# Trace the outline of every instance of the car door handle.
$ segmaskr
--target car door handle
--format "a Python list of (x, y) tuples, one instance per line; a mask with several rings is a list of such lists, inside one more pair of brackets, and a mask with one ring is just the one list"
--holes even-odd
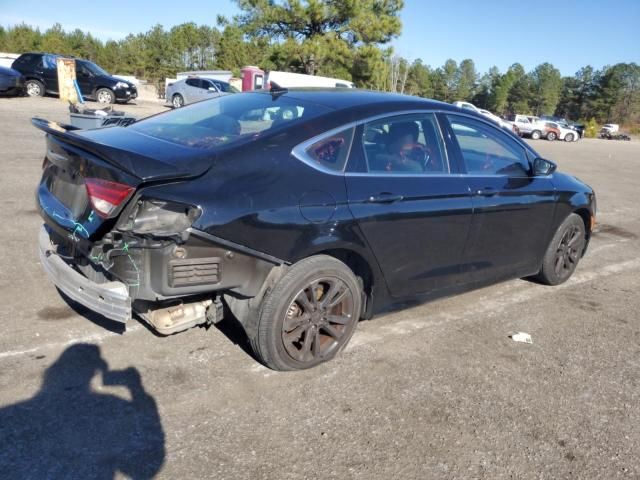
[(484, 187), (486, 188), (479, 189), (476, 191), (476, 195), (481, 196), (492, 196), (496, 195), (497, 191), (492, 187)]
[(402, 195), (396, 195), (388, 192), (384, 192), (377, 195), (370, 196), (368, 199), (368, 203), (392, 203), (400, 201), (404, 198)]

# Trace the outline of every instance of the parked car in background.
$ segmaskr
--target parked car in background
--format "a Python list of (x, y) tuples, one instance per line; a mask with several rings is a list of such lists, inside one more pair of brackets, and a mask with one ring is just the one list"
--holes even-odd
[(307, 369), (333, 358), (348, 343), (360, 319), (409, 300), (434, 298), (512, 278), (532, 276), (549, 285), (561, 284), (572, 275), (585, 251), (594, 225), (596, 202), (593, 190), (573, 176), (561, 173), (527, 144), (483, 116), (450, 105), (409, 96), (364, 91), (291, 89), (226, 95), (149, 117), (128, 126), (76, 131), (38, 118), (32, 123), (46, 133), (46, 157), (36, 195), (37, 207), (44, 221), (39, 238), (41, 265), (62, 292), (88, 308), (118, 322), (128, 322), (134, 312), (161, 334), (171, 334), (199, 324), (216, 323), (230, 310), (242, 325), (259, 359), (275, 370)]
[(10, 68), (0, 67), (0, 95), (22, 95), (24, 90), (24, 78), (21, 73), (16, 70)]
[(563, 140), (569, 142), (578, 141), (579, 137), (578, 133), (574, 130), (570, 128), (565, 127), (555, 122), (544, 122), (547, 126), (556, 130), (559, 132), (557, 137), (559, 140)]
[(213, 98), (224, 95), (238, 92), (240, 91), (225, 81), (196, 77), (190, 77), (168, 84), (166, 95), (166, 100), (175, 108), (179, 108), (186, 105), (200, 101)]
[(601, 133), (606, 133), (611, 134), (615, 133), (619, 131), (619, 125), (617, 124), (607, 123), (609, 124), (604, 124), (601, 129)]
[(584, 134), (585, 126), (584, 124), (574, 123), (576, 122), (570, 122), (566, 119), (561, 117), (553, 116), (541, 115), (540, 119), (557, 123), (562, 127), (572, 129), (578, 133), (578, 138), (582, 138)]
[(559, 138), (561, 134), (560, 130), (554, 123), (550, 122), (546, 122), (543, 136), (549, 141), (553, 141)]
[[(137, 89), (135, 84), (111, 75), (94, 63), (87, 60), (75, 59), (76, 67), (76, 79), (83, 98), (95, 100), (100, 103), (109, 104), (117, 102), (125, 103), (137, 97)], [(42, 96), (46, 94), (59, 95), (57, 68), (57, 60), (61, 55), (45, 53), (26, 53), (19, 56), (12, 64), (12, 68), (22, 73), (25, 79), (25, 89), (28, 96)]]
[(452, 104), (464, 110), (472, 111), (479, 114), (484, 116), (489, 119), (493, 121), (500, 126), (507, 129), (512, 131), (516, 134), (519, 134), (517, 128), (514, 128), (513, 124), (502, 119), (498, 116), (487, 110), (479, 108), (472, 104), (472, 103), (460, 101), (457, 101)]
[(517, 126), (521, 136), (528, 136), (534, 140), (540, 139), (545, 133), (545, 125), (537, 121), (536, 118), (529, 118), (529, 116), (517, 114), (512, 114), (507, 117), (507, 120)]

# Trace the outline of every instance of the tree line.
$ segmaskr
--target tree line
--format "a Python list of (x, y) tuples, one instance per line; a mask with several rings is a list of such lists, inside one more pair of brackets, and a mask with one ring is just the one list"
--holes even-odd
[(158, 24), (145, 33), (131, 34), (122, 40), (104, 42), (81, 30), (65, 31), (59, 23), (43, 32), (26, 24), (0, 28), (0, 51), (16, 53), (42, 51), (76, 56), (94, 61), (110, 72), (129, 75), (159, 83), (181, 71), (211, 69), (231, 70), (236, 76), (243, 65), (257, 65), (266, 70), (280, 70), (350, 79), (360, 88), (400, 92), (450, 102), (458, 100), (468, 101), (501, 115), (512, 113), (559, 115), (573, 119), (595, 119), (599, 122), (636, 123), (640, 122), (640, 66), (634, 63), (622, 63), (597, 69), (587, 65), (571, 76), (563, 76), (551, 63), (544, 63), (527, 72), (521, 64), (515, 63), (503, 73), (495, 66), (485, 73), (478, 72), (472, 59), (448, 60), (441, 66), (433, 68), (419, 59), (412, 61), (396, 55), (388, 44), (402, 33), (399, 14), (403, 6), (403, 0), (362, 0), (355, 2), (328, 0), (275, 2), (271, 0), (235, 0), (240, 13), (231, 19), (218, 16), (214, 25), (181, 24), (168, 29)]

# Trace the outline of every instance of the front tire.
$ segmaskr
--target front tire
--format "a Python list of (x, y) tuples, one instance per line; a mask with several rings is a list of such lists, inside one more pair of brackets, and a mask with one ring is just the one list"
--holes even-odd
[(531, 139), (536, 140), (540, 139), (541, 137), (541, 132), (536, 130), (533, 130), (531, 134)]
[(175, 109), (179, 108), (183, 106), (184, 106), (184, 99), (182, 95), (177, 93), (172, 96), (172, 104)]
[(111, 104), (115, 103), (115, 95), (113, 91), (107, 88), (101, 88), (96, 91), (96, 102), (103, 104)]
[(260, 360), (269, 368), (282, 371), (308, 369), (331, 359), (346, 346), (356, 328), (361, 313), (362, 301), (361, 287), (355, 275), (345, 264), (330, 256), (318, 255), (303, 260), (293, 265), (264, 298), (260, 307), (257, 330), (250, 340), (254, 351)]
[(568, 142), (573, 142), (574, 140), (574, 135), (572, 133), (568, 133), (565, 137), (565, 141)]
[(585, 225), (581, 217), (574, 213), (569, 215), (557, 230), (548, 247), (543, 260), (542, 267), (536, 278), (541, 282), (548, 285), (558, 285), (568, 280), (574, 272), (581, 257), (586, 243)]
[(25, 90), (27, 95), (31, 97), (43, 97), (45, 93), (45, 88), (43, 83), (37, 80), (31, 79), (25, 82)]

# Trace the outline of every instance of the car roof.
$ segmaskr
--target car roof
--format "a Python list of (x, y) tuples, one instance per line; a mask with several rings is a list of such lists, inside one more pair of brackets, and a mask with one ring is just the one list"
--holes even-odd
[(332, 109), (342, 109), (367, 105), (372, 106), (376, 105), (395, 104), (404, 108), (448, 110), (454, 112), (459, 112), (460, 108), (444, 102), (401, 94), (358, 89), (340, 88), (290, 88), (279, 91), (254, 91), (257, 93), (278, 95), (323, 105)]

